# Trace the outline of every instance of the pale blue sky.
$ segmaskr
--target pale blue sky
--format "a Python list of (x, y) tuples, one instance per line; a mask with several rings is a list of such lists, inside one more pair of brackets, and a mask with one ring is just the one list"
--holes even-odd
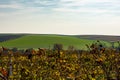
[(50, 34), (91, 34), (116, 35), (120, 35), (120, 0), (0, 0), (0, 32), (3, 33), (31, 33)]

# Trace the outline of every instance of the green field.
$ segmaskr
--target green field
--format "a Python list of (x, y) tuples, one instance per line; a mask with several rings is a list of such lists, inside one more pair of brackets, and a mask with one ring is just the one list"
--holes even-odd
[[(63, 48), (65, 49), (69, 48), (67, 47), (71, 45), (73, 46), (77, 49), (87, 49), (85, 45), (87, 44), (89, 45), (95, 42), (96, 40), (81, 39), (73, 36), (54, 35), (26, 35), (19, 38), (15, 39), (13, 39), (3, 42), (0, 42), (0, 46), (3, 46), (11, 48), (13, 47), (22, 48), (40, 48), (38, 47), (43, 48), (50, 48), (52, 49), (54, 44), (59, 43), (59, 44), (63, 44)], [(110, 45), (109, 42), (105, 41), (100, 41), (102, 42), (106, 45), (108, 46)]]

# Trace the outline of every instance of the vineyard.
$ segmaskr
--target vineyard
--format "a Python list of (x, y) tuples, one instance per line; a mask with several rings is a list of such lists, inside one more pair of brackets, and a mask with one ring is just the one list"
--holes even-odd
[(25, 52), (21, 52), (17, 50), (16, 51), (8, 49), (1, 48), (0, 53), (0, 80), (120, 80), (120, 52), (116, 50), (118, 49), (112, 48), (105, 48), (101, 45), (94, 44), (90, 45), (86, 45), (89, 49), (88, 51), (80, 50), (76, 50), (72, 48), (72, 47), (67, 50), (63, 50), (61, 45), (55, 45), (54, 49), (42, 49), (34, 50), (34, 49), (23, 51)]

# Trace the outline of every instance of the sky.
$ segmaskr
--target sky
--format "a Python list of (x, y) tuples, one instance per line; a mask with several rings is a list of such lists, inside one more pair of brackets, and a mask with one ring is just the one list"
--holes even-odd
[(49, 34), (57, 34), (76, 35), (89, 35), (93, 34), (100, 35), (120, 35), (120, 0), (0, 0), (0, 33), (30, 33)]

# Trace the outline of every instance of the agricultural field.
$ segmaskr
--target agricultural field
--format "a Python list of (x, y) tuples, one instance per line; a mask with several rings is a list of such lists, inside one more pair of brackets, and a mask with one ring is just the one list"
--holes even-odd
[[(7, 41), (1, 42), (0, 41), (0, 46), (4, 46), (10, 48), (16, 47), (17, 48), (23, 49), (26, 48), (24, 49), (29, 48), (39, 48), (39, 47), (43, 48), (47, 48), (51, 49), (52, 48), (54, 44), (58, 43), (63, 45), (64, 49), (68, 49), (69, 46), (73, 46), (77, 49), (82, 49), (86, 50), (87, 49), (86, 44), (91, 45), (91, 44), (96, 42), (96, 40), (84, 39), (73, 36), (63, 35), (50, 35), (44, 34), (46, 35), (34, 34), (26, 34), (22, 35), (22, 36), (15, 39), (5, 40)], [(107, 41), (103, 41), (101, 40), (102, 43), (107, 46), (111, 46), (111, 44)]]

